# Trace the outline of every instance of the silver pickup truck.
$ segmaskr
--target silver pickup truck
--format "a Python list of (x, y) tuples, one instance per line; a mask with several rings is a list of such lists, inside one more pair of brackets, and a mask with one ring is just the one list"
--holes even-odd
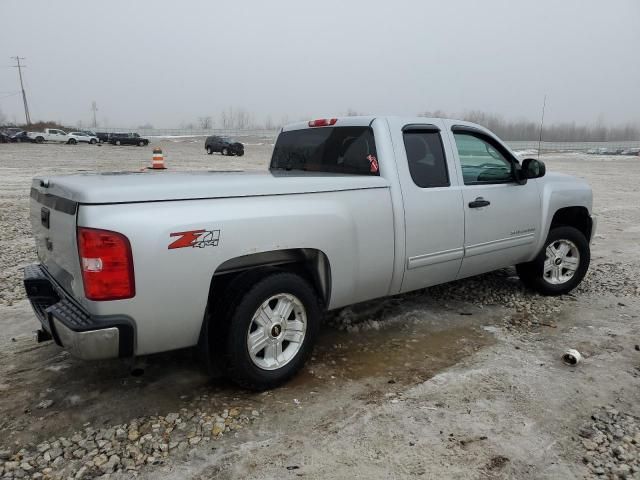
[(262, 389), (273, 387), (293, 376), (309, 356), (318, 333), (323, 312), (359, 302), (423, 288), (515, 265), (523, 283), (545, 295), (561, 295), (575, 288), (584, 277), (590, 262), (589, 243), (595, 228), (592, 210), (592, 190), (586, 182), (567, 175), (546, 173), (543, 162), (530, 158), (520, 163), (506, 145), (483, 127), (463, 121), (425, 118), (353, 117), (315, 120), (286, 126), (278, 135), (268, 172), (139, 172), (66, 175), (34, 178), (31, 193), (31, 220), (40, 263), (25, 269), (25, 289), (42, 326), (37, 338), (54, 341), (82, 359), (134, 356), (197, 346), (207, 367), (216, 367), (245, 388)]

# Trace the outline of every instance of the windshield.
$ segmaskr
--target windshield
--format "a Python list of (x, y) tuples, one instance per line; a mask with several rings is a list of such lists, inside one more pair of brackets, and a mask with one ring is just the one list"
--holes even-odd
[(279, 135), (275, 146), (271, 162), (271, 169), (298, 170), (345, 173), (367, 175), (379, 175), (374, 138), (373, 133), (370, 127), (325, 127), (321, 128), (313, 128), (284, 132)]

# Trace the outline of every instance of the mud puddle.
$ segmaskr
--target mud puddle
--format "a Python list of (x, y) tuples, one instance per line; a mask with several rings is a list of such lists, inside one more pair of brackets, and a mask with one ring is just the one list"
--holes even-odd
[(307, 386), (317, 386), (327, 382), (338, 384), (345, 381), (378, 380), (393, 383), (404, 383), (425, 381), (440, 371), (457, 363), (464, 358), (495, 341), (492, 335), (476, 326), (461, 326), (444, 329), (434, 329), (432, 325), (425, 322), (413, 322), (407, 325), (394, 325), (355, 334), (332, 331), (326, 332), (321, 338), (311, 362), (306, 369), (289, 383), (288, 387)]

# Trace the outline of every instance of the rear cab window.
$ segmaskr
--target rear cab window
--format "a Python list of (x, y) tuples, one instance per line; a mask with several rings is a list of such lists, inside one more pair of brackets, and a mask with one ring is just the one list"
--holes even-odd
[(419, 188), (449, 187), (450, 183), (444, 149), (439, 130), (434, 128), (415, 126), (409, 128), (405, 128), (403, 132), (403, 138), (410, 174), (413, 181)]
[(344, 127), (326, 127), (295, 130), (282, 132), (278, 137), (272, 157), (270, 168), (274, 170), (296, 170), (364, 175), (379, 175), (379, 171), (373, 130), (368, 126), (346, 126)]

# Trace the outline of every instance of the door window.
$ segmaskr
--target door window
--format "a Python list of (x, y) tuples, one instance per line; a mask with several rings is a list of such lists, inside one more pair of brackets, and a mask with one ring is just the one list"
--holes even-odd
[(469, 185), (499, 183), (513, 182), (512, 164), (500, 150), (488, 141), (474, 134), (466, 132), (455, 132), (454, 135), (462, 169), (463, 177), (465, 185)]
[(417, 186), (422, 188), (443, 187), (450, 185), (445, 157), (442, 143), (439, 131), (429, 130), (410, 130), (403, 133), (403, 137), (409, 169), (412, 179)]

